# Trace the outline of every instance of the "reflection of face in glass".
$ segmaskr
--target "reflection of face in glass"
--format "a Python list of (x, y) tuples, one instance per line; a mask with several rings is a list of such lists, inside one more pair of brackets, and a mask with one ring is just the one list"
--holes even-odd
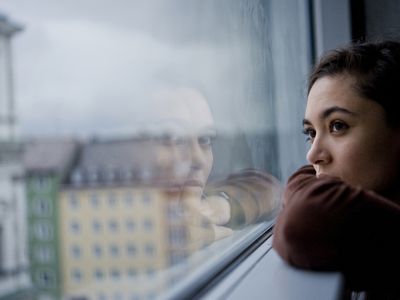
[(214, 122), (209, 106), (205, 98), (200, 93), (195, 90), (187, 88), (180, 88), (176, 89), (159, 91), (153, 95), (156, 104), (154, 115), (156, 119), (154, 123), (158, 125), (154, 128), (156, 137), (155, 160), (153, 163), (154, 170), (157, 170), (159, 179), (163, 180), (173, 185), (183, 187), (184, 192), (200, 196), (205, 185), (213, 164), (213, 156), (211, 146), (211, 142), (215, 135)]

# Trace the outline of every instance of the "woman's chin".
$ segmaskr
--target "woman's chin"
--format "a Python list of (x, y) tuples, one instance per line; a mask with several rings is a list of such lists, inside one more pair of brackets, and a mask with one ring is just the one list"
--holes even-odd
[(199, 186), (184, 186), (183, 191), (184, 194), (188, 196), (192, 196), (201, 197), (201, 196), (203, 192), (203, 187)]

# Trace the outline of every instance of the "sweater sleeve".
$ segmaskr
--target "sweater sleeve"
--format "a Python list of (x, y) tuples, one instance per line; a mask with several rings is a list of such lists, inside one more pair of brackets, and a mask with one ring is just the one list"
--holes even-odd
[(398, 275), (400, 268), (400, 245), (399, 241), (400, 219), (400, 205), (373, 192), (350, 186), (337, 178), (326, 176), (316, 177), (312, 166), (305, 166), (290, 177), (284, 193), (284, 206), (278, 217), (274, 232), (273, 246), (280, 256), (290, 264), (297, 267), (315, 270), (332, 270), (344, 272), (349, 288), (358, 289), (368, 289), (393, 287), (398, 276), (388, 275), (392, 272)]

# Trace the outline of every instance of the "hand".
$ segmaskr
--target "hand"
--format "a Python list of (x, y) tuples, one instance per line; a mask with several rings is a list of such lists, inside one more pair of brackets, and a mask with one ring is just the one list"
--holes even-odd
[(196, 197), (184, 197), (183, 202), (186, 208), (192, 225), (203, 228), (203, 230), (209, 230), (213, 236), (213, 240), (217, 240), (228, 236), (232, 234), (233, 230), (223, 225), (227, 224), (230, 219), (230, 206), (226, 199), (220, 196), (211, 196), (203, 199)]

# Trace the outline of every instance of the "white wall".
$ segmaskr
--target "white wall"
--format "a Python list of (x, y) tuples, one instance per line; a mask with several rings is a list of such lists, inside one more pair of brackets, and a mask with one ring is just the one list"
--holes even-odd
[(0, 297), (19, 290), (26, 288), (30, 286), (29, 272), (28, 268), (29, 264), (27, 244), (27, 226), (25, 186), (23, 178), (23, 169), (20, 161), (9, 160), (0, 162), (0, 203), (1, 207), (0, 214), (0, 224), (3, 233), (1, 238), (0, 245), (1, 260), (4, 276), (0, 277)]

